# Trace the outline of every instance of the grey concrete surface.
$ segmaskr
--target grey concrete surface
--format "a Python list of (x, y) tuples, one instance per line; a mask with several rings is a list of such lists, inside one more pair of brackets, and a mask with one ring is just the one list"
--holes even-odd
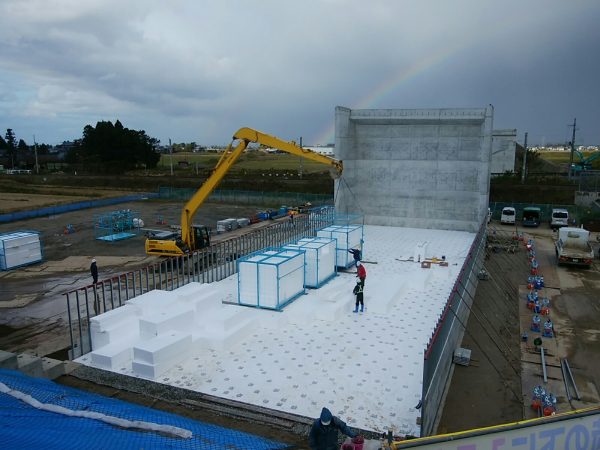
[(493, 123), (493, 107), (475, 109), (439, 109), (405, 110), (400, 109), (356, 110), (336, 106), (335, 123), (336, 157), (344, 162), (344, 173), (342, 179), (336, 181), (336, 209), (343, 213), (364, 215), (366, 224), (455, 230), (475, 232), (487, 212)]
[(502, 129), (500, 130), (493, 130), (492, 137), (491, 173), (492, 174), (502, 174), (508, 171), (515, 172), (515, 161), (516, 147), (517, 129)]

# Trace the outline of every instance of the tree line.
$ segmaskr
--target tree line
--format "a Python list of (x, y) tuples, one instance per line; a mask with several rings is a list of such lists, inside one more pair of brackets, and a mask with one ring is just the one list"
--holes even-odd
[[(124, 127), (120, 121), (116, 120), (114, 124), (109, 121), (103, 121), (97, 122), (96, 126), (86, 125), (83, 130), (82, 138), (75, 141), (65, 154), (65, 162), (83, 171), (98, 173), (122, 173), (128, 170), (143, 168), (149, 169), (155, 168), (160, 159), (157, 148), (160, 141), (147, 135), (143, 130), (139, 131)], [(48, 154), (51, 146), (44, 144), (35, 144), (31, 147), (22, 139), (17, 140), (15, 133), (12, 129), (7, 129), (4, 138), (0, 137), (0, 150), (4, 155), (5, 163), (12, 168), (23, 167), (28, 157), (35, 151), (40, 155)]]

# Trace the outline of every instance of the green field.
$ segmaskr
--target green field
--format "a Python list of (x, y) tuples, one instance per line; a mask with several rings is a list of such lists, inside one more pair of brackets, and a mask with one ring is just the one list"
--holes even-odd
[[(314, 173), (323, 172), (328, 170), (328, 166), (297, 156), (286, 154), (257, 152), (246, 153), (242, 155), (231, 169), (233, 173), (246, 170), (251, 171), (258, 171), (262, 170), (269, 171), (279, 170), (296, 172), (300, 170), (304, 173)], [(218, 162), (220, 154), (210, 153), (186, 153), (180, 152), (172, 155), (165, 154), (161, 155), (157, 168), (162, 170), (169, 169), (172, 161), (174, 169), (181, 167), (179, 162), (187, 162), (189, 168), (195, 168), (197, 163), (198, 170), (207, 169), (212, 169)]]
[[(549, 152), (543, 151), (545, 152), (537, 152), (540, 158), (548, 161), (558, 165), (564, 165), (568, 167), (570, 160), (570, 152), (563, 151)], [(599, 158), (592, 162), (593, 169), (600, 170), (600, 158)], [(582, 152), (584, 158), (587, 158), (593, 154), (598, 152)], [(574, 163), (581, 161), (576, 154), (574, 156)]]

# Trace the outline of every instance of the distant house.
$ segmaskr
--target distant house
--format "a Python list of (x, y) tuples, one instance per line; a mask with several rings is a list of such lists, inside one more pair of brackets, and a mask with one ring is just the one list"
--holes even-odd
[(334, 156), (334, 153), (335, 147), (331, 146), (317, 146), (315, 147), (304, 147), (304, 148), (323, 155), (330, 156)]

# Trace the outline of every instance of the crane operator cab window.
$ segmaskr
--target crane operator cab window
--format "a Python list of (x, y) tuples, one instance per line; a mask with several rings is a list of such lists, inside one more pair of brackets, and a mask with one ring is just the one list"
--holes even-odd
[(199, 249), (207, 247), (210, 245), (210, 229), (206, 226), (202, 226), (194, 225), (193, 230), (194, 228), (194, 235), (195, 245), (196, 249)]

